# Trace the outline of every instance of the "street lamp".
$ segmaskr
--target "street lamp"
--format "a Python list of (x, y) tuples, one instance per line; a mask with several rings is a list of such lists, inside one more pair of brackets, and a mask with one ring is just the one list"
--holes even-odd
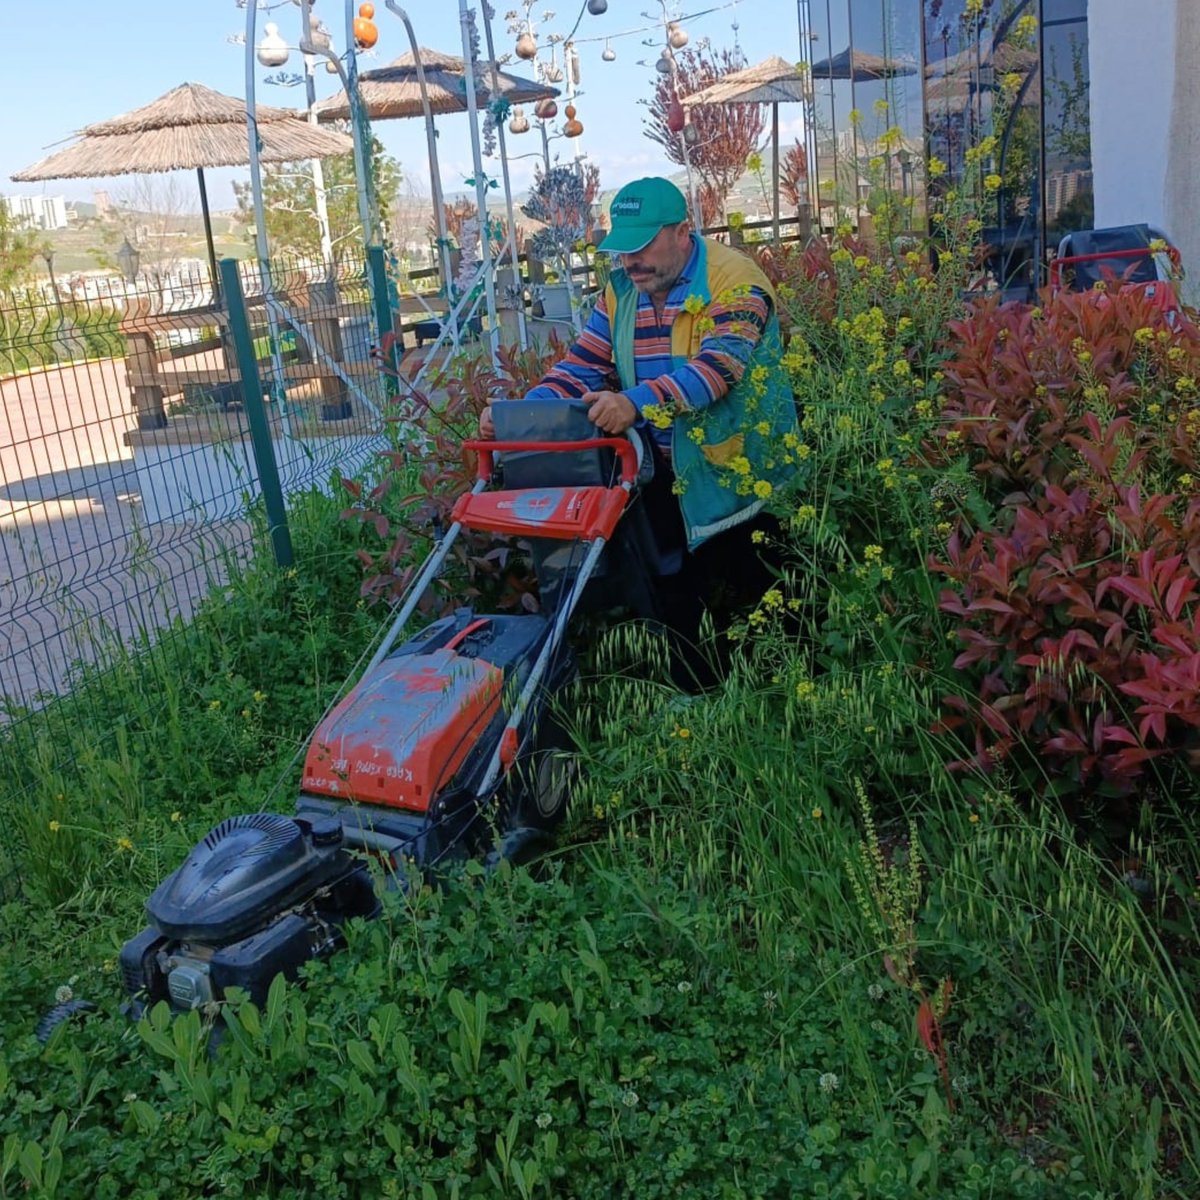
[(130, 284), (136, 283), (140, 262), (140, 255), (137, 249), (132, 245), (126, 236), (116, 254), (124, 279)]

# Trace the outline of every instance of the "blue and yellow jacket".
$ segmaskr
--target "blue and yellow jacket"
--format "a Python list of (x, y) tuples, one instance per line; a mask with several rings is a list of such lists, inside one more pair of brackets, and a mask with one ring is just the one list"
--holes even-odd
[[(774, 292), (762, 271), (748, 256), (714, 241), (698, 238), (699, 259), (689, 293), (700, 302), (679, 310), (671, 329), (672, 357), (676, 369), (697, 356), (712, 324), (705, 321), (705, 306), (716, 297), (736, 296), (738, 289), (758, 288), (771, 299), (767, 323), (739, 382), (724, 396), (702, 410), (685, 409), (671, 413), (646, 410), (646, 417), (658, 424), (670, 419), (672, 460), (690, 549), (757, 514), (773, 491), (788, 481), (794, 471), (783, 443), (786, 434), (797, 434), (797, 417), (789, 380), (781, 362), (783, 351)], [(623, 392), (637, 384), (634, 354), (638, 293), (620, 268), (614, 271), (606, 290), (614, 362)]]

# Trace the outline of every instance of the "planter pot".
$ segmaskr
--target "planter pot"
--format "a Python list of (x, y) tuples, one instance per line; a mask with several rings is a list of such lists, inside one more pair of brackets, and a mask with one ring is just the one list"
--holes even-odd
[(565, 283), (541, 285), (541, 300), (543, 315), (546, 319), (568, 321), (572, 320), (570, 296)]

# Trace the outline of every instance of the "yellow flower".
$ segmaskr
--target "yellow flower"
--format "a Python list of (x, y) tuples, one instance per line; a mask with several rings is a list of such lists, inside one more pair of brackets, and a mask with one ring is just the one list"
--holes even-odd
[(815, 519), (816, 515), (816, 510), (814, 506), (805, 504), (799, 507), (796, 512), (796, 519), (800, 522), (807, 522)]
[(262, 703), (267, 697), (267, 693), (257, 689), (253, 694), (253, 698), (256, 703)]
[(122, 852), (131, 851), (133, 848), (133, 842), (127, 837), (124, 836), (117, 839), (117, 849)]
[(861, 124), (862, 120), (862, 113), (857, 109), (851, 109), (848, 114), (848, 120), (852, 126), (857, 126)]
[(978, 814), (974, 812), (969, 814), (968, 819), (970, 823), (974, 824), (979, 822), (980, 818)]
[(823, 809), (820, 807), (814, 807), (811, 814), (814, 820), (821, 820), (823, 817)]
[(1002, 177), (994, 172), (984, 177), (984, 186), (987, 191), (993, 192), (999, 190), (1003, 182)]
[(881, 546), (872, 544), (865, 547), (864, 556), (868, 563), (877, 563), (882, 559), (883, 549)]
[(55, 833), (59, 832), (61, 828), (61, 823), (56, 820), (50, 820), (48, 827), (51, 833)]
[(770, 497), (773, 489), (771, 483), (765, 480), (759, 480), (754, 483), (753, 491), (757, 498), (765, 500)]
[(593, 808), (593, 815), (595, 819), (600, 820), (604, 818), (605, 814), (604, 808), (601, 804), (596, 803)]
[(219, 699), (215, 699), (209, 702), (208, 709), (211, 711), (217, 711), (221, 706), (221, 702)]
[(684, 739), (690, 738), (691, 732), (689, 728), (685, 727), (677, 727), (674, 731), (672, 736)]
[(170, 816), (170, 821), (173, 823), (179, 823), (182, 819), (182, 814), (178, 811), (174, 811)]
[(937, 178), (945, 174), (947, 168), (945, 163), (935, 156), (931, 156), (927, 163), (927, 173), (932, 178)]
[(761, 530), (754, 530), (751, 534), (751, 541), (755, 544), (763, 544), (766, 540), (766, 534)]
[(816, 698), (816, 685), (810, 680), (800, 680), (796, 686), (796, 695), (799, 700), (804, 701), (810, 701)]
[(748, 459), (743, 455), (739, 455), (732, 459), (729, 464), (730, 469), (740, 476), (746, 476), (750, 473), (751, 467)]

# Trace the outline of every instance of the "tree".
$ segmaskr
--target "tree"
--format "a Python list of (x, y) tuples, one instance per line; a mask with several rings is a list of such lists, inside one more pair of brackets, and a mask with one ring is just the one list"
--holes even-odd
[(797, 209), (808, 206), (808, 159), (805, 147), (797, 141), (782, 155), (780, 165), (780, 191), (791, 206)]
[[(183, 247), (181, 236), (191, 222), (189, 192), (178, 176), (135, 175), (116, 195), (118, 238), (126, 237), (137, 246), (141, 273), (159, 287), (164, 286), (168, 278), (177, 273)], [(116, 266), (115, 258), (103, 265)]]
[[(745, 164), (758, 145), (765, 125), (764, 106), (752, 104), (702, 105), (690, 109), (688, 119), (698, 135), (687, 150), (691, 166), (723, 206), (728, 192), (745, 171)], [(682, 136), (670, 129), (672, 108), (680, 101), (745, 66), (746, 62), (740, 50), (714, 49), (708, 39), (701, 39), (696, 46), (676, 53), (674, 75), (657, 75), (648, 116), (645, 120), (646, 136), (661, 145), (671, 161), (681, 165), (686, 163)]]
[[(319, 224), (316, 213), (316, 200), (311, 170), (305, 162), (263, 166), (262, 175), (266, 230), (272, 251), (319, 260), (321, 256)], [(353, 154), (322, 159), (331, 240), (335, 257), (347, 247), (361, 242), (362, 236), (357, 199), (357, 186)], [(377, 202), (385, 224), (399, 200), (402, 171), (395, 159), (385, 153), (381, 143), (372, 138), (372, 172)], [(254, 222), (251, 188), (248, 182), (234, 184), (239, 216), (249, 227), (252, 239)]]
[(5, 205), (0, 204), (0, 292), (10, 294), (29, 279), (32, 273), (32, 266), (38, 254), (38, 246), (36, 234), (23, 228), (22, 224)]

